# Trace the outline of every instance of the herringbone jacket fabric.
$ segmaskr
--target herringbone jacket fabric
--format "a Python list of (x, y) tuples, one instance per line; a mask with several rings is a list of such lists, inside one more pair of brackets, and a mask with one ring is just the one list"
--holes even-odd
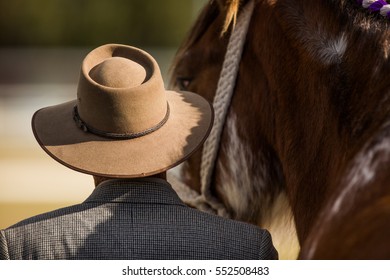
[(100, 184), (86, 201), (80, 204), (64, 208), (30, 218), (0, 232), (0, 259), (274, 259), (278, 256), (268, 232), (252, 225), (226, 219), (199, 211), (186, 206), (166, 181), (158, 179), (138, 179), (136, 180), (110, 180)]

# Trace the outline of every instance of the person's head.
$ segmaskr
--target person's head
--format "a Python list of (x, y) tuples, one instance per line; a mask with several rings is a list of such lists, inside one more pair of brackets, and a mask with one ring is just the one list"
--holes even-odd
[(49, 155), (62, 164), (77, 171), (93, 175), (99, 178), (129, 178), (144, 177), (160, 174), (184, 161), (203, 143), (210, 131), (213, 119), (213, 111), (211, 105), (204, 99), (195, 93), (170, 91), (165, 90), (158, 64), (148, 53), (136, 48), (123, 45), (110, 44), (99, 47), (88, 54), (82, 64), (76, 100), (39, 110), (33, 116), (32, 125), (34, 134), (39, 144)]

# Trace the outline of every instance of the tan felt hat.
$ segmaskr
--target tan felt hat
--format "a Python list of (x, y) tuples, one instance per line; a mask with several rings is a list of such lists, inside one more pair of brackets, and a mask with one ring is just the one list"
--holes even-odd
[(184, 161), (203, 143), (210, 132), (213, 120), (213, 111), (211, 105), (203, 98), (195, 93), (187, 92), (166, 91), (158, 65), (151, 55), (137, 48), (115, 44), (108, 44), (95, 49), (88, 54), (82, 64), (76, 100), (54, 106), (41, 109), (34, 114), (32, 121), (33, 132), (39, 144), (49, 155), (62, 164), (77, 171), (93, 175), (122, 178), (144, 177), (165, 171)]

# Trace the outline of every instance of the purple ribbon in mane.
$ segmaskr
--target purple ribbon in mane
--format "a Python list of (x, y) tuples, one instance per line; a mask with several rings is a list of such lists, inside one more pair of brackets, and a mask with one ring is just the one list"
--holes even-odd
[[(379, 0), (372, 3), (372, 4), (367, 7), (363, 7), (366, 8), (372, 12), (380, 12), (383, 6), (388, 5), (387, 1), (383, 0)], [(381, 13), (382, 15), (388, 17), (386, 18), (390, 19), (390, 11), (385, 14), (387, 15), (383, 15), (383, 13)], [(357, 0), (357, 2), (361, 7), (363, 4), (363, 0)]]

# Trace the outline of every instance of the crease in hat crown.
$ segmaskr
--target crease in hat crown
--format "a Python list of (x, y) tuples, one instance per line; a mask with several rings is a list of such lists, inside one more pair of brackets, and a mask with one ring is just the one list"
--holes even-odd
[(154, 58), (147, 53), (134, 47), (115, 44), (108, 44), (95, 49), (88, 54), (82, 64), (77, 93), (77, 115), (91, 130), (103, 132), (109, 135), (142, 135), (162, 126), (169, 116), (169, 106), (167, 102), (166, 92), (159, 67)]

